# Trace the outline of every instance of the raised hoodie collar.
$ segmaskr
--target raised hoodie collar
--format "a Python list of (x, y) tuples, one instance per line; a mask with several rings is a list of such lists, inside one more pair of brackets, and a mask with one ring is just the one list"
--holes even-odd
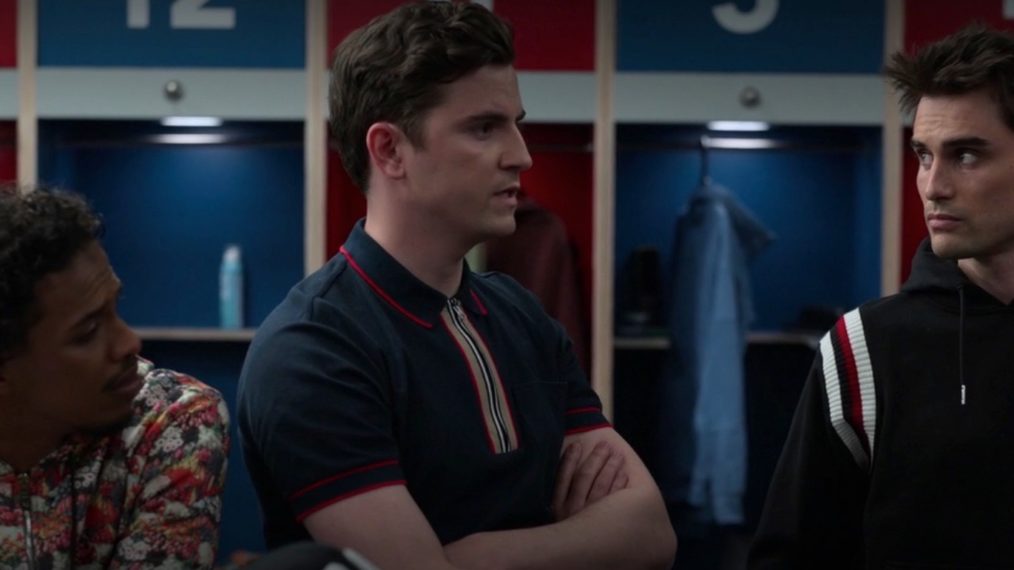
[[(939, 258), (932, 250), (929, 238), (925, 238), (920, 244), (913, 260), (911, 275), (900, 290), (905, 293), (938, 292), (948, 292), (952, 294), (963, 289), (965, 296), (966, 308), (967, 312), (989, 312), (1006, 309), (1006, 305), (973, 283), (958, 266), (956, 260)], [(957, 297), (948, 295), (945, 299), (954, 303), (947, 302), (955, 311), (959, 310)]]
[(962, 406), (966, 404), (968, 397), (968, 386), (965, 371), (965, 349), (966, 317), (971, 314), (982, 314), (1008, 310), (1009, 307), (973, 283), (959, 267), (956, 261), (940, 258), (933, 253), (928, 237), (920, 245), (913, 259), (913, 267), (911, 275), (902, 288), (902, 292), (911, 294), (936, 293), (932, 298), (934, 303), (943, 309), (958, 314), (957, 358), (958, 364), (959, 401)]
[(959, 268), (955, 260), (944, 259), (936, 256), (931, 247), (929, 238), (925, 238), (920, 244), (913, 258), (911, 275), (901, 288), (902, 292), (910, 292), (932, 290), (942, 290), (953, 291), (971, 283)]

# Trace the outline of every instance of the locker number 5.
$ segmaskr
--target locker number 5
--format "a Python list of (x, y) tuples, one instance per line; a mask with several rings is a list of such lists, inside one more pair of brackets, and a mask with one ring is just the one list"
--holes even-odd
[[(173, 0), (170, 11), (170, 28), (177, 29), (231, 29), (235, 27), (235, 8), (229, 7), (205, 7), (209, 0)], [(144, 29), (150, 27), (150, 8), (151, 0), (127, 0), (127, 24), (130, 29)]]
[(712, 8), (713, 16), (721, 27), (730, 32), (738, 34), (750, 34), (759, 32), (769, 26), (775, 18), (779, 7), (779, 0), (756, 0), (753, 9), (748, 11), (740, 11), (734, 2), (725, 2)]

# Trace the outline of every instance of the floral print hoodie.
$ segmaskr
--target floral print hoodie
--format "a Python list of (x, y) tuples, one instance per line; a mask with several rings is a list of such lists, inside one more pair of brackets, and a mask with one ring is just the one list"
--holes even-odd
[(134, 400), (134, 415), (124, 429), (106, 436), (73, 435), (28, 472), (18, 473), (0, 459), (0, 569), (39, 570), (74, 568), (211, 568), (214, 563), (228, 450), (228, 414), (220, 393), (191, 377), (164, 369), (154, 369), (150, 362), (140, 361), (145, 384)]

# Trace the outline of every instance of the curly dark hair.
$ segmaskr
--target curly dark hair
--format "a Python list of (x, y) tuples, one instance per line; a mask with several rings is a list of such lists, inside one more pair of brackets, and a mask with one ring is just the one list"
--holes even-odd
[(329, 123), (333, 140), (340, 153), (343, 165), (354, 183), (363, 191), (367, 191), (369, 172), (369, 158), (365, 143), (366, 134), (371, 125), (380, 121), (389, 121), (403, 130), (414, 145), (421, 146), (420, 126), (426, 112), (441, 103), (442, 87), (487, 65), (510, 65), (514, 62), (513, 33), (509, 24), (479, 4), (424, 1), (399, 7), (351, 33), (336, 49), (331, 72), (329, 92)]
[(974, 23), (951, 35), (923, 47), (914, 56), (901, 52), (894, 54), (885, 68), (886, 76), (900, 94), (901, 108), (907, 112), (914, 111), (923, 96), (958, 95), (986, 88), (997, 103), (1006, 125), (1014, 131), (1014, 34), (990, 28), (981, 23)]
[(0, 364), (13, 356), (27, 343), (28, 330), (41, 318), (36, 302), (35, 290), (38, 283), (45, 275), (65, 269), (79, 252), (102, 235), (102, 223), (82, 197), (73, 193), (41, 188), (37, 189), (7, 185), (0, 187)]

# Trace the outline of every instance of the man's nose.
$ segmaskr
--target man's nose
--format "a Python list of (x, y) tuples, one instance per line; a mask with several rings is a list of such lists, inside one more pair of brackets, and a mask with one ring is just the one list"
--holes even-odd
[(503, 155), (502, 164), (504, 168), (522, 171), (528, 170), (533, 164), (532, 158), (527, 148), (523, 135), (517, 125), (514, 125), (511, 130), (510, 141), (506, 150)]
[(142, 344), (140, 339), (136, 333), (117, 315), (115, 326), (114, 340), (112, 345), (113, 359), (117, 361), (140, 354)]
[(930, 201), (937, 201), (949, 199), (953, 196), (954, 190), (952, 174), (947, 166), (939, 161), (935, 160), (928, 168), (921, 171), (918, 177), (919, 189), (925, 200)]

